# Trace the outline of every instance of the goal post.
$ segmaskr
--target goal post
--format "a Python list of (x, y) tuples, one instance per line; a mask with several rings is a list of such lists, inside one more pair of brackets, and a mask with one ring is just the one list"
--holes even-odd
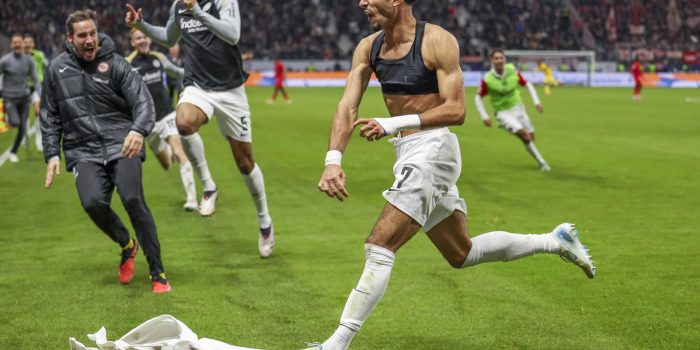
[[(561, 73), (575, 72), (585, 74), (585, 78), (581, 83), (586, 86), (592, 86), (593, 76), (595, 69), (596, 60), (594, 51), (568, 51), (546, 50), (505, 50), (504, 52), (508, 61), (516, 64), (521, 70), (528, 71), (537, 71), (538, 61), (544, 61), (554, 72)], [(567, 68), (566, 72), (562, 72), (561, 66)]]

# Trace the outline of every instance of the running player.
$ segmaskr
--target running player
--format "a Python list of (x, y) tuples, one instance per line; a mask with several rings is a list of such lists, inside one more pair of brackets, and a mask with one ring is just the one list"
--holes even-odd
[(277, 97), (278, 92), (282, 93), (286, 103), (291, 104), (292, 102), (285, 90), (284, 87), (285, 73), (284, 75), (285, 69), (283, 64), (280, 59), (276, 59), (275, 64), (275, 88), (272, 97), (265, 102), (269, 104), (274, 104)]
[(237, 45), (240, 37), (240, 14), (237, 0), (174, 0), (170, 9), (170, 16), (165, 27), (154, 26), (144, 21), (142, 9), (136, 10), (127, 3), (126, 23), (148, 35), (157, 43), (168, 47), (173, 45), (181, 38), (184, 54), (184, 90), (178, 102), (176, 113), (176, 124), (182, 140), (184, 149), (202, 182), (204, 191), (200, 207), (200, 215), (209, 217), (214, 213), (218, 192), (207, 165), (203, 143), (198, 133), (199, 128), (215, 115), (219, 117), (218, 124), (222, 133), (230, 144), (232, 153), (252, 197), (258, 213), (259, 237), (258, 251), (262, 257), (269, 257), (275, 244), (272, 220), (269, 214), (262, 171), (253, 158), (250, 112), (244, 85), (248, 75), (244, 70), (240, 51)]
[[(25, 53), (33, 58), (35, 63), (35, 67), (40, 84), (43, 83), (44, 77), (44, 71), (48, 63), (48, 61), (45, 55), (42, 51), (35, 49), (35, 41), (31, 35), (25, 34), (23, 41)], [(30, 101), (34, 108), (36, 122), (37, 121), (39, 120), (40, 101), (40, 96), (39, 92), (33, 84), (33, 81), (29, 80), (29, 84), (31, 92)], [(43, 149), (41, 137), (41, 131), (39, 123), (35, 122), (35, 145), (38, 151), (42, 151)]]
[(519, 87), (527, 87), (538, 112), (542, 113), (543, 109), (534, 87), (530, 82), (526, 81), (513, 64), (506, 63), (506, 58), (503, 50), (497, 49), (492, 51), (490, 56), (492, 67), (483, 80), (475, 98), (475, 104), (485, 126), (491, 127), (492, 123), (486, 111), (482, 99), (490, 94), (492, 106), (496, 113), (496, 117), (501, 127), (520, 138), (528, 151), (538, 163), (541, 171), (550, 171), (550, 167), (540, 153), (535, 145), (535, 139), (534, 128), (526, 112), (525, 107), (521, 99)]
[(9, 158), (10, 162), (15, 163), (19, 162), (17, 152), (24, 138), (27, 134), (28, 120), (27, 121), (30, 104), (30, 90), (28, 84), (28, 79), (32, 80), (35, 87), (40, 89), (40, 84), (37, 77), (34, 61), (31, 57), (24, 54), (23, 36), (18, 33), (11, 35), (11, 46), (12, 52), (5, 55), (0, 58), (0, 75), (2, 75), (3, 83), (2, 95), (7, 118), (10, 126), (18, 128), (18, 133), (9, 154)]
[(643, 76), (641, 64), (638, 58), (635, 57), (634, 61), (631, 67), (631, 73), (634, 79), (635, 83), (632, 100), (637, 101), (641, 101), (641, 93), (643, 86), (642, 84)]
[(180, 166), (180, 173), (186, 196), (184, 209), (188, 211), (198, 210), (192, 166), (183, 151), (175, 122), (175, 112), (163, 78), (164, 73), (176, 80), (184, 75), (184, 69), (176, 66), (161, 53), (151, 49), (151, 39), (141, 32), (132, 28), (130, 36), (132, 46), (135, 50), (126, 58), (142, 77), (147, 86), (150, 93), (154, 100), (156, 112), (156, 123), (151, 133), (147, 136), (146, 140), (162, 167), (166, 170), (170, 168), (172, 157)]
[[(351, 292), (341, 316), (339, 326), (330, 338), (312, 348), (326, 350), (347, 349), (352, 339), (382, 297), (387, 287), (397, 251), (422, 228), (450, 265), (457, 268), (469, 267), (485, 262), (508, 261), (538, 253), (559, 254), (582, 268), (589, 277), (594, 277), (595, 269), (577, 238), (577, 232), (573, 224), (561, 224), (550, 233), (535, 235), (514, 234), (501, 231), (489, 232), (470, 239), (466, 224), (466, 205), (456, 186), (461, 169), (460, 149), (457, 138), (446, 126), (462, 125), (465, 117), (465, 105), (463, 89), (463, 75), (459, 65), (459, 46), (454, 36), (438, 26), (418, 21), (412, 15), (412, 5), (416, 0), (361, 0), (359, 4), (376, 33), (364, 38), (357, 46), (343, 96), (338, 105), (332, 125), (328, 152), (318, 188), (328, 196), (342, 201), (348, 196), (345, 173), (341, 167), (341, 159), (354, 127), (360, 126), (360, 135), (371, 142), (392, 134), (397, 157), (394, 167), (395, 183), (383, 193), (387, 202), (365, 245), (366, 261), (364, 271), (357, 285)], [(359, 105), (374, 71), (381, 85), (384, 99), (391, 118), (358, 119)]]
[(544, 61), (540, 61), (538, 68), (541, 72), (543, 72), (545, 76), (544, 81), (544, 91), (546, 96), (550, 96), (552, 87), (555, 87), (559, 85), (559, 83), (553, 76), (551, 68)]

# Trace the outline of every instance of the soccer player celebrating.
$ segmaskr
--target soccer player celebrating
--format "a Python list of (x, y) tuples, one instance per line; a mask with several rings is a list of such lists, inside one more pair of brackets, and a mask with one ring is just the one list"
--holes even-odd
[(164, 84), (163, 76), (164, 72), (176, 80), (183, 76), (184, 72), (183, 68), (178, 67), (166, 58), (162, 53), (151, 50), (151, 39), (141, 32), (132, 28), (131, 33), (131, 46), (136, 49), (126, 58), (132, 65), (134, 70), (140, 73), (146, 84), (155, 104), (156, 114), (156, 123), (151, 133), (147, 136), (146, 140), (164, 169), (169, 169), (173, 157), (180, 166), (180, 174), (186, 194), (184, 209), (188, 211), (193, 211), (198, 209), (192, 166), (183, 151), (175, 122), (175, 113), (170, 96)]
[(643, 75), (642, 70), (641, 64), (638, 57), (635, 57), (634, 61), (631, 67), (631, 73), (634, 79), (635, 83), (632, 100), (637, 101), (641, 101), (641, 96), (640, 96), (643, 85), (642, 84)]
[(559, 82), (555, 79), (554, 79), (552, 71), (550, 67), (544, 61), (540, 61), (538, 68), (541, 72), (543, 72), (545, 76), (544, 81), (544, 91), (546, 96), (551, 96), (551, 88), (559, 85)]
[(527, 150), (538, 162), (540, 171), (550, 171), (550, 167), (540, 153), (535, 145), (534, 128), (526, 112), (520, 96), (520, 87), (526, 86), (532, 98), (538, 112), (542, 113), (543, 109), (533, 85), (527, 81), (523, 77), (513, 64), (506, 63), (506, 58), (502, 49), (496, 49), (491, 52), (490, 56), (492, 68), (483, 79), (475, 97), (475, 104), (485, 126), (491, 127), (492, 122), (484, 107), (482, 99), (487, 95), (491, 95), (491, 103), (496, 113), (496, 118), (502, 127), (522, 140)]
[[(572, 224), (560, 224), (549, 234), (527, 235), (496, 231), (469, 238), (466, 223), (467, 207), (456, 186), (462, 166), (458, 138), (446, 127), (463, 124), (465, 116), (463, 77), (459, 62), (459, 48), (455, 37), (440, 27), (416, 20), (412, 13), (412, 5), (417, 0), (361, 0), (359, 4), (376, 33), (364, 38), (356, 48), (344, 93), (338, 105), (332, 125), (325, 168), (318, 185), (319, 190), (328, 196), (342, 201), (347, 197), (346, 176), (341, 166), (341, 159), (354, 127), (360, 127), (360, 136), (372, 142), (392, 134), (397, 157), (394, 168), (395, 182), (383, 194), (387, 202), (364, 246), (366, 261), (364, 271), (357, 285), (351, 292), (341, 316), (339, 326), (330, 338), (313, 348), (326, 350), (347, 349), (352, 339), (382, 297), (387, 287), (397, 251), (422, 228), (450, 265), (457, 268), (464, 268), (486, 262), (508, 261), (540, 253), (558, 254), (577, 265), (591, 278), (595, 276), (595, 269)], [(385, 103), (391, 118), (358, 118), (359, 105), (374, 71), (380, 83)]]
[(278, 92), (282, 93), (286, 103), (291, 105), (292, 101), (289, 97), (284, 88), (284, 80), (285, 78), (284, 73), (285, 69), (283, 64), (280, 59), (276, 59), (275, 64), (275, 88), (272, 97), (266, 101), (269, 104), (273, 104), (277, 97)]
[(215, 115), (219, 118), (218, 124), (222, 133), (229, 142), (234, 158), (248, 188), (258, 212), (259, 238), (258, 248), (261, 256), (266, 257), (270, 255), (275, 244), (272, 220), (269, 214), (262, 171), (253, 159), (250, 112), (244, 85), (248, 75), (244, 70), (240, 51), (237, 45), (240, 37), (240, 15), (237, 0), (174, 0), (170, 10), (170, 16), (165, 27), (153, 26), (143, 20), (142, 9), (136, 10), (128, 3), (125, 20), (128, 25), (141, 31), (161, 45), (172, 46), (181, 38), (184, 50), (185, 88), (178, 102), (176, 113), (176, 123), (186, 153), (202, 182), (204, 192), (200, 207), (200, 215), (211, 216), (215, 210), (215, 203), (218, 196), (216, 185), (212, 178), (206, 161), (203, 142), (198, 133), (199, 128)]
[[(162, 265), (159, 242), (154, 220), (145, 200), (142, 183), (143, 139), (152, 129), (155, 121), (153, 101), (142, 79), (122, 56), (115, 53), (115, 45), (111, 38), (97, 32), (96, 12), (89, 10), (70, 13), (67, 22), (67, 50), (52, 60), (47, 69), (43, 90), (40, 118), (47, 169), (45, 187), (50, 188), (54, 177), (59, 174), (61, 145), (66, 159), (66, 167), (73, 172), (78, 193), (82, 206), (96, 225), (121, 247), (121, 261), (119, 269), (119, 281), (123, 284), (131, 283), (134, 273), (134, 261), (140, 242), (149, 265), (153, 293), (165, 293), (171, 290)], [(109, 206), (115, 186), (138, 237), (138, 243), (132, 239), (122, 221)]]
[[(35, 49), (35, 41), (31, 35), (25, 35), (23, 39), (24, 49), (25, 53), (34, 59), (37, 78), (40, 84), (44, 82), (44, 71), (48, 63), (47, 59), (42, 51)], [(33, 85), (33, 81), (29, 81), (32, 92), (30, 98), (32, 104), (35, 112), (35, 117), (37, 121), (39, 120), (40, 102), (40, 94), (38, 89)], [(42, 151), (43, 148), (41, 138), (41, 133), (39, 123), (35, 121), (35, 143), (37, 150)]]

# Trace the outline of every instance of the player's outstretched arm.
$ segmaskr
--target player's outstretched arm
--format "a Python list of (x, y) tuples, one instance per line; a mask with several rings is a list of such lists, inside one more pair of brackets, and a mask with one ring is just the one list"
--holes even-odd
[(537, 111), (540, 113), (544, 112), (543, 111), (543, 107), (540, 101), (534, 85), (523, 77), (519, 71), (518, 72), (519, 84), (526, 87), (532, 99)]
[(329, 149), (325, 162), (325, 168), (318, 185), (319, 190), (332, 198), (334, 197), (341, 201), (349, 195), (345, 186), (346, 178), (341, 166), (342, 153), (346, 147), (353, 129), (353, 121), (357, 119), (359, 106), (363, 95), (368, 85), (372, 72), (369, 59), (373, 35), (362, 40), (358, 45), (353, 56), (352, 67), (348, 77), (343, 95), (337, 107), (330, 132)]
[(450, 33), (435, 25), (426, 25), (426, 29), (427, 51), (424, 57), (428, 65), (432, 65), (437, 72), (438, 84), (440, 96), (444, 102), (436, 107), (420, 114), (421, 127), (437, 127), (464, 124), (466, 112), (466, 106), (464, 92), (463, 74), (459, 62), (459, 47), (456, 38)]
[(178, 1), (174, 1), (170, 9), (170, 15), (165, 27), (155, 26), (148, 23), (143, 20), (143, 13), (140, 7), (137, 11), (131, 4), (126, 4), (127, 13), (126, 11), (125, 22), (130, 27), (134, 27), (148, 36), (155, 42), (166, 47), (171, 47), (178, 41), (181, 35), (180, 29), (175, 20), (175, 8)]
[(219, 20), (203, 10), (199, 5), (196, 0), (182, 0), (190, 10), (193, 16), (203, 24), (218, 37), (223, 40), (232, 45), (236, 45), (240, 38), (241, 18), (240, 20), (238, 0), (214, 0), (220, 17)]
[(184, 77), (184, 68), (178, 66), (169, 60), (162, 52), (152, 51), (153, 55), (158, 59), (162, 66), (163, 70), (168, 76), (173, 78), (180, 79)]

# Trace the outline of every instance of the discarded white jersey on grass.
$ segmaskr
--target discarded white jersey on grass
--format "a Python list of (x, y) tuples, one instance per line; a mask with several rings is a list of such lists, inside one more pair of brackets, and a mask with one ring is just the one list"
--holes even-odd
[(106, 329), (103, 327), (94, 334), (88, 334), (88, 338), (96, 343), (97, 348), (87, 347), (73, 338), (69, 338), (70, 350), (125, 350), (129, 349), (138, 350), (256, 350), (254, 349), (234, 346), (216, 340), (204, 338), (198, 339), (197, 335), (183, 323), (170, 315), (161, 315), (143, 323), (129, 332), (117, 341), (107, 341)]

